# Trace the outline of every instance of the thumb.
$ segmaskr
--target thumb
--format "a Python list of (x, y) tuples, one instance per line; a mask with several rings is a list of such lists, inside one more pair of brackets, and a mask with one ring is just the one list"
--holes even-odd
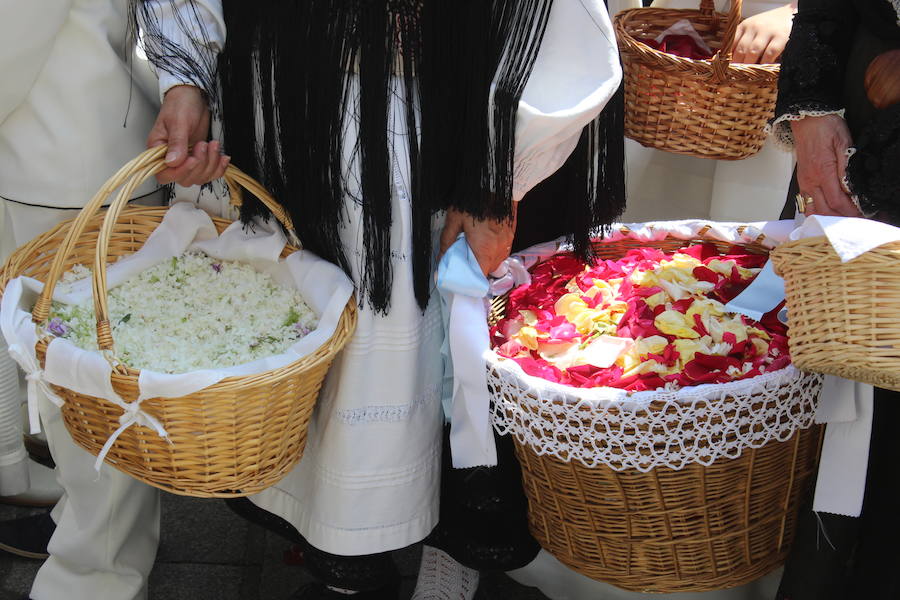
[(148, 135), (147, 144), (147, 148), (154, 148), (163, 145), (167, 143), (168, 135), (167, 129), (165, 124), (162, 120), (158, 119)]
[(165, 158), (165, 162), (168, 167), (176, 167), (183, 163), (186, 159), (188, 155), (188, 133), (186, 125), (182, 124), (177, 124), (171, 128), (168, 141), (169, 148)]
[(463, 230), (463, 225), (462, 220), (452, 213), (448, 213), (446, 222), (440, 236), (440, 256), (442, 256), (456, 240), (459, 235)]
[(833, 149), (835, 157), (838, 181), (843, 189), (843, 183), (849, 158), (847, 152), (847, 148), (838, 140)]

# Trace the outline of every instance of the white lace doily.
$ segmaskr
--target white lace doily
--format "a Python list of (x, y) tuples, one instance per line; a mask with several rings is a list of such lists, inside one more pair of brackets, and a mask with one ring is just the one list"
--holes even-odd
[(630, 392), (612, 388), (580, 389), (553, 383), (525, 374), (515, 362), (490, 353), (488, 360), (488, 386), (491, 392), (494, 428), (502, 435), (510, 434), (539, 455), (549, 454), (565, 461), (578, 460), (589, 468), (602, 464), (615, 470), (634, 469), (643, 472), (662, 467), (677, 470), (693, 463), (708, 465), (720, 458), (738, 458), (745, 448), (758, 448), (771, 441), (786, 441), (797, 431), (813, 425), (822, 376), (800, 371), (792, 366), (750, 379), (721, 384), (700, 385), (669, 392)]

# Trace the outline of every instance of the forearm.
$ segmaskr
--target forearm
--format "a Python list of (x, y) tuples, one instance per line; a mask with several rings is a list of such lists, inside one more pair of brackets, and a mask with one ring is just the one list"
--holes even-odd
[(791, 33), (783, 54), (773, 126), (778, 140), (788, 147), (792, 147), (794, 141), (790, 122), (811, 116), (822, 116), (832, 114), (843, 115), (844, 106), (843, 97), (844, 78), (851, 41), (857, 18), (851, 3), (844, 0), (799, 0), (797, 13), (794, 17)]

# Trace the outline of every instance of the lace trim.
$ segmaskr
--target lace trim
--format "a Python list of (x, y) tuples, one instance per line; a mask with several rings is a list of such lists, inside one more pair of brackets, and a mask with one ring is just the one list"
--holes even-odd
[(892, 5), (898, 18), (897, 19), (897, 25), (900, 26), (900, 0), (889, 0)]
[(343, 410), (336, 411), (335, 415), (343, 423), (349, 425), (356, 425), (380, 422), (380, 423), (406, 421), (412, 411), (422, 405), (429, 403), (440, 401), (441, 391), (441, 386), (436, 384), (426, 388), (424, 392), (411, 403), (402, 405), (381, 405), (367, 406), (355, 409)]
[(790, 113), (786, 113), (778, 117), (771, 121), (766, 125), (764, 130), (767, 135), (772, 133), (776, 147), (788, 152), (793, 152), (795, 142), (789, 121), (798, 121), (808, 117), (818, 117), (835, 114), (843, 118), (845, 114), (845, 109), (831, 110), (804, 110), (800, 109)]
[(680, 469), (695, 462), (707, 466), (719, 459), (739, 457), (745, 448), (758, 448), (771, 441), (786, 441), (797, 431), (812, 426), (823, 379), (822, 375), (802, 372), (792, 366), (747, 380), (715, 385), (704, 385), (672, 391), (630, 393), (612, 388), (578, 390), (526, 375), (516, 363), (494, 356), (488, 358), (488, 384), (493, 400), (492, 414), (495, 429), (500, 435), (510, 434), (539, 455), (550, 454), (564, 461), (578, 460), (588, 468), (603, 464), (617, 471), (631, 468), (645, 473), (655, 468)]

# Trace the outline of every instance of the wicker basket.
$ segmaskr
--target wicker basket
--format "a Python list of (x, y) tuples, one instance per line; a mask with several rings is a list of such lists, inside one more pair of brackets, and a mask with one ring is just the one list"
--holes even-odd
[[(307, 425), (321, 384), (333, 359), (348, 340), (356, 324), (356, 303), (351, 297), (330, 340), (315, 352), (286, 366), (255, 375), (227, 378), (192, 395), (176, 398), (154, 398), (143, 401), (140, 408), (157, 419), (169, 434), (170, 443), (148, 428), (136, 424), (122, 432), (106, 457), (107, 463), (141, 481), (172, 493), (201, 497), (240, 497), (260, 491), (281, 479), (300, 458), (305, 445)], [(76, 264), (94, 264), (94, 293), (99, 346), (107, 352), (113, 351), (107, 308), (105, 268), (96, 268), (138, 250), (166, 213), (167, 208), (124, 207), (133, 190), (148, 177), (163, 169), (164, 147), (149, 150), (126, 165), (106, 183), (75, 220), (63, 223), (17, 250), (8, 260), (0, 273), (0, 294), (12, 278), (25, 274), (48, 284), (32, 312), (35, 324), (47, 320), (54, 287), (62, 273)], [(121, 408), (105, 400), (81, 395), (54, 385), (55, 392), (65, 401), (62, 408), (65, 424), (76, 443), (95, 456), (120, 425)], [(234, 198), (242, 185), (272, 209), (281, 222), (290, 228), (290, 220), (260, 185), (232, 166), (225, 174)], [(138, 371), (121, 366), (113, 369), (112, 386), (129, 403), (138, 397)], [(106, 213), (94, 214), (111, 192), (122, 184), (121, 191)], [(38, 342), (37, 354), (42, 366), (49, 342), (45, 339)], [(231, 223), (224, 219), (212, 219), (220, 233)], [(282, 257), (297, 249), (286, 247)]]
[[(735, 160), (748, 157), (759, 151), (765, 140), (764, 126), (774, 112), (779, 65), (734, 64), (730, 62), (736, 30), (741, 18), (741, 0), (733, 0), (728, 17), (715, 12), (713, 0), (702, 0), (699, 10), (640, 8), (623, 11), (615, 17), (615, 28), (624, 70), (625, 92), (625, 131), (627, 136), (646, 146), (676, 153), (715, 159)], [(689, 20), (707, 44), (718, 53), (710, 60), (692, 60), (659, 51), (637, 40), (655, 37), (682, 18)]]
[(783, 244), (771, 253), (776, 272), (784, 278), (789, 317), (790, 336), (789, 344), (793, 362), (801, 368), (864, 382), (900, 392), (900, 243), (894, 242), (874, 249), (846, 263), (842, 263), (825, 236), (802, 239)]
[[(821, 376), (801, 373), (790, 388), (776, 388), (775, 394), (757, 394), (733, 411), (715, 412), (713, 400), (699, 410), (708, 423), (688, 423), (684, 413), (670, 402), (651, 402), (644, 410), (647, 416), (639, 427), (643, 432), (664, 422), (677, 423), (680, 430), (741, 422), (731, 436), (752, 435), (786, 418), (785, 414), (761, 423), (756, 415), (765, 413), (767, 407), (785, 400), (796, 426), (786, 430), (782, 437), (743, 448), (733, 456), (712, 458), (708, 464), (689, 463), (673, 469), (663, 466), (639, 468), (622, 463), (586, 463), (573, 450), (609, 444), (611, 423), (624, 422), (625, 411), (615, 405), (599, 410), (595, 404), (583, 402), (576, 387), (548, 399), (527, 389), (528, 384), (501, 359), (489, 367), (489, 384), (494, 402), (495, 423), (513, 435), (529, 506), (529, 528), (542, 547), (576, 572), (630, 590), (644, 592), (699, 592), (739, 586), (766, 574), (784, 563), (795, 533), (797, 510), (815, 476), (821, 439), (821, 427), (812, 425), (813, 405), (789, 402), (792, 393), (815, 399), (821, 384)], [(656, 242), (626, 240), (594, 245), (600, 257), (616, 259), (632, 247), (652, 246), (671, 252), (689, 241), (669, 238)], [(528, 442), (535, 437), (557, 442), (570, 450), (554, 453)], [(492, 315), (494, 322), (505, 313), (506, 297), (495, 299)], [(665, 441), (656, 436), (655, 450), (667, 449)], [(573, 425), (589, 434), (573, 438)], [(630, 443), (629, 452), (650, 453)]]

